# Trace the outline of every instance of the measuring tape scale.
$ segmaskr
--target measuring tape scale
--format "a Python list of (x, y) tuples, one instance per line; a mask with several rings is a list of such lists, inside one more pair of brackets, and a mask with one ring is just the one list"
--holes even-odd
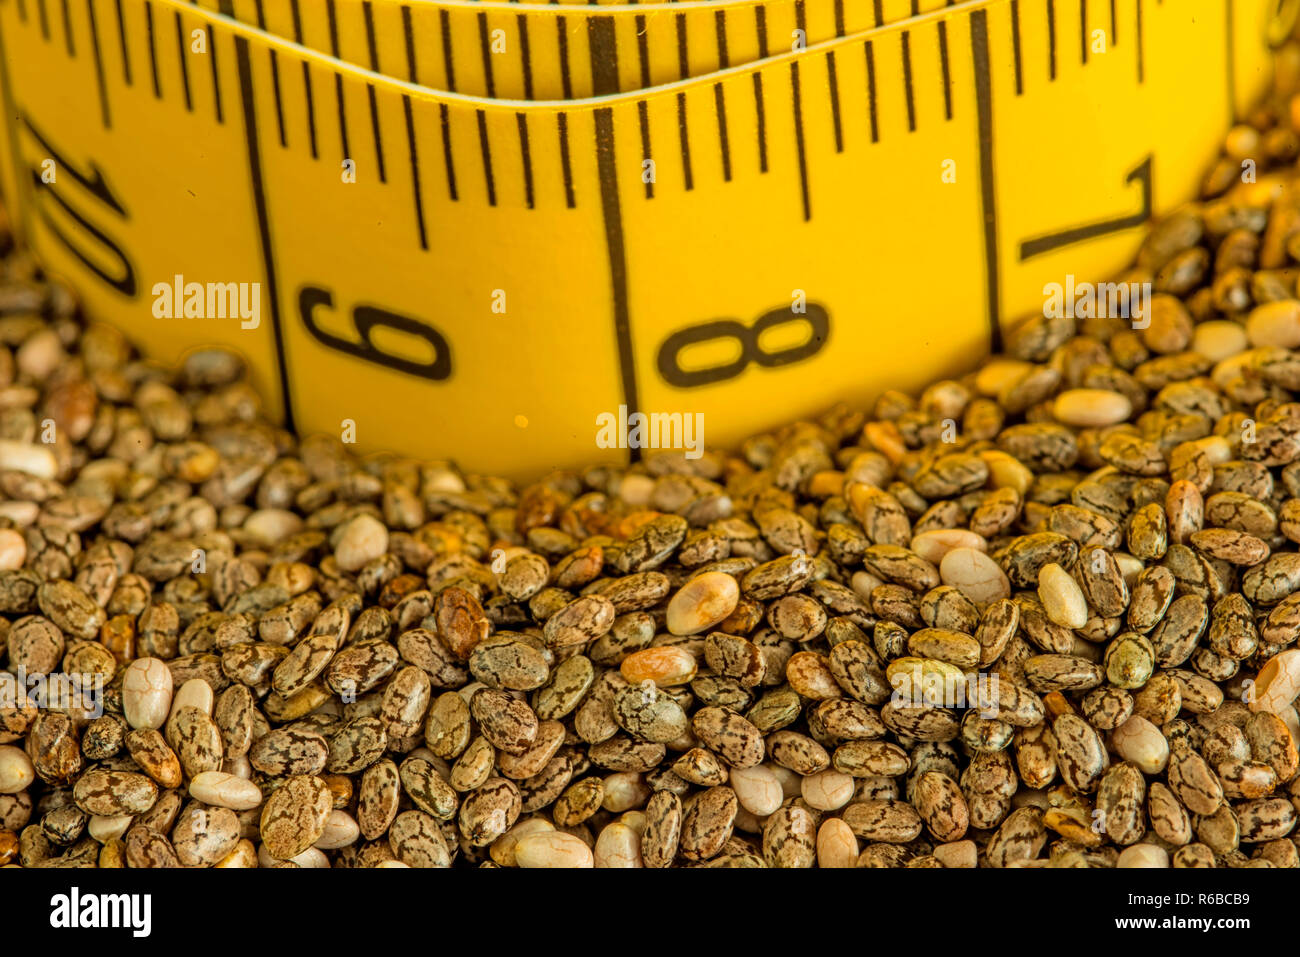
[[(1061, 1), (985, 0), (652, 90), (570, 102), (505, 101), (438, 92), (343, 63), (199, 7), (163, 0), (72, 0), (73, 44), (44, 38), (38, 17), (0, 0), (4, 104), (11, 121), (5, 146), (5, 195), (16, 198), (18, 228), (51, 271), (74, 282), (89, 314), (124, 328), (165, 362), (204, 342), (242, 351), (273, 410), (307, 434), (354, 423), (360, 447), (459, 459), (468, 468), (515, 475), (598, 460), (626, 460), (630, 450), (595, 446), (597, 416), (641, 411), (703, 416), (705, 442), (722, 446), (789, 416), (813, 414), (837, 398), (863, 402), (886, 387), (911, 388), (969, 366), (1007, 318), (1041, 309), (1044, 281), (1111, 275), (1133, 255), (1144, 220), (1191, 196), (1234, 112), (1245, 108), (1267, 81), (1266, 31), (1278, 16), (1272, 2), (1120, 0), (1106, 53), (1085, 52), (1084, 23), (1108, 26), (1109, 2), (1085, 3), (1082, 17), (1060, 18)], [(158, 294), (177, 276), (198, 283), (258, 283), (263, 309), (256, 323), (168, 314)], [(310, 89), (340, 89), (348, 118), (374, 108), (376, 120), (350, 131), (307, 103)], [(904, 36), (914, 63), (946, 60), (947, 70), (904, 72)], [(352, 178), (339, 169), (366, 138)], [(48, 160), (61, 172), (55, 183), (41, 180)], [(109, 42), (118, 5), (121, 43)]]
[[(863, 0), (714, 0), (703, 2), (585, 8), (477, 2), (391, 2), (387, 0), (323, 0), (323, 14), (304, 19), (298, 0), (234, 0), (233, 15), (244, 23), (369, 70), (434, 88), (492, 98), (536, 100), (581, 98), (652, 87), (766, 59), (773, 54), (880, 27), (882, 12)], [(223, 0), (199, 0), (204, 7), (218, 11)], [(590, 64), (601, 64), (606, 68), (593, 73)]]

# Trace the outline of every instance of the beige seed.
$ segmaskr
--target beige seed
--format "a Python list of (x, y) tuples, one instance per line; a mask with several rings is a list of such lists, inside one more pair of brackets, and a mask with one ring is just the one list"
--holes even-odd
[(1227, 156), (1238, 163), (1257, 156), (1261, 140), (1259, 132), (1252, 126), (1242, 123), (1234, 126), (1229, 130), (1225, 137), (1223, 146), (1224, 152)]
[(1228, 320), (1213, 320), (1196, 325), (1191, 350), (1216, 363), (1242, 352), (1250, 346), (1246, 329), (1239, 323)]
[(132, 729), (159, 729), (165, 723), (170, 712), (173, 695), (173, 682), (171, 673), (166, 664), (159, 659), (150, 657), (138, 659), (130, 663), (124, 672), (122, 698), (124, 716)]
[(1170, 864), (1168, 852), (1163, 848), (1153, 844), (1137, 844), (1126, 848), (1120, 853), (1115, 866), (1119, 868), (1168, 868)]
[(40, 506), (36, 502), (14, 501), (0, 502), (0, 519), (6, 519), (19, 528), (26, 528), (35, 522), (40, 512)]
[(1028, 374), (1034, 371), (1035, 367), (1032, 363), (1017, 359), (1000, 357), (989, 360), (977, 373), (974, 380), (976, 389), (982, 394), (989, 397), (996, 397), (1005, 389), (1020, 381)]
[(1102, 389), (1081, 388), (1064, 391), (1057, 396), (1052, 407), (1054, 417), (1062, 423), (1081, 428), (1099, 428), (1114, 425), (1127, 420), (1132, 411), (1132, 404), (1128, 398), (1120, 393)]
[(33, 380), (41, 381), (50, 376), (66, 357), (62, 342), (56, 330), (50, 327), (44, 327), (27, 337), (18, 349), (15, 358), (19, 370)]
[(637, 868), (644, 867), (640, 851), (640, 837), (637, 832), (627, 825), (619, 822), (612, 822), (602, 829), (596, 841), (593, 856), (595, 868)]
[(1293, 299), (1284, 299), (1258, 305), (1249, 314), (1246, 324), (1246, 332), (1251, 344), (1256, 347), (1277, 347), (1293, 349), (1300, 345), (1300, 301)]
[(1113, 552), (1112, 557), (1115, 561), (1126, 584), (1131, 590), (1146, 567), (1143, 561), (1126, 552)]
[(852, 776), (830, 769), (803, 777), (801, 788), (802, 797), (809, 806), (819, 811), (832, 811), (844, 806), (852, 799), (855, 788), (855, 781)]
[(943, 529), (924, 532), (912, 538), (910, 547), (918, 555), (938, 568), (946, 554), (956, 548), (970, 548), (983, 552), (987, 552), (987, 543), (983, 536), (966, 529)]
[(564, 832), (552, 831), (529, 834), (520, 839), (515, 847), (515, 859), (519, 867), (527, 869), (542, 868), (590, 868), (594, 866), (594, 857), (591, 849), (580, 838)]
[(859, 851), (858, 841), (848, 824), (839, 818), (826, 818), (818, 829), (816, 843), (817, 863), (820, 868), (848, 868), (855, 867)]
[(857, 571), (852, 575), (851, 585), (854, 592), (865, 601), (870, 602), (873, 590), (885, 583), (867, 571)]
[(176, 692), (172, 700), (169, 716), (169, 720), (179, 713), (181, 709), (188, 707), (195, 708), (207, 716), (211, 716), (215, 703), (215, 698), (211, 685), (206, 681), (200, 678), (192, 678), (183, 683), (181, 687)]
[(651, 790), (645, 783), (641, 774), (634, 772), (620, 772), (604, 777), (604, 795), (601, 806), (606, 810), (615, 813), (620, 813), (642, 806), (651, 794)]
[(219, 771), (204, 771), (194, 776), (190, 783), (189, 794), (196, 800), (209, 805), (228, 808), (237, 811), (250, 810), (261, 805), (263, 796), (260, 788), (253, 782), (232, 774)]
[(1159, 727), (1140, 715), (1134, 715), (1112, 732), (1112, 747), (1121, 758), (1134, 764), (1146, 774), (1157, 774), (1164, 770), (1169, 758), (1169, 744)]
[(329, 869), (331, 865), (329, 860), (323, 851), (313, 846), (291, 859), (299, 868), (312, 869)]
[(27, 553), (26, 541), (22, 535), (13, 529), (5, 528), (0, 530), (0, 571), (13, 570), (21, 568), (26, 559)]
[(765, 765), (773, 774), (781, 785), (783, 797), (785, 801), (801, 796), (802, 775), (781, 765), (773, 763)]
[(106, 844), (116, 839), (122, 838), (136, 820), (131, 814), (108, 816), (104, 815), (92, 815), (88, 821), (87, 830), (91, 837), (102, 844)]
[(1286, 725), (1294, 741), (1300, 742), (1300, 712), (1298, 712), (1294, 705), (1289, 705), (1278, 712), (1274, 712), (1277, 716), (1281, 718)]
[(1010, 583), (1006, 575), (993, 559), (977, 548), (959, 547), (948, 552), (941, 561), (940, 575), (944, 584), (957, 588), (966, 597), (979, 605), (1010, 596)]
[(1300, 649), (1293, 648), (1281, 652), (1271, 657), (1260, 670), (1248, 703), (1252, 711), (1265, 711), (1280, 715), (1300, 694)]
[(303, 519), (295, 513), (285, 509), (267, 508), (252, 512), (244, 521), (243, 530), (254, 543), (266, 548), (273, 547), (288, 537), (297, 533), (303, 528)]
[(346, 572), (355, 572), (382, 555), (388, 550), (389, 536), (387, 528), (375, 518), (367, 514), (361, 514), (352, 520), (344, 530), (336, 545), (334, 555), (340, 569)]
[(544, 817), (535, 817), (518, 822), (489, 846), (489, 853), (493, 861), (503, 867), (516, 867), (515, 850), (519, 841), (529, 834), (555, 831), (555, 826)]
[(618, 822), (626, 825), (636, 833), (640, 838), (644, 835), (648, 822), (647, 814), (643, 811), (638, 810), (625, 812), (618, 818)]
[(1022, 496), (1028, 491), (1034, 480), (1034, 474), (1030, 469), (1013, 456), (999, 450), (984, 450), (978, 454), (989, 470), (988, 486), (993, 489), (1012, 488)]
[(1048, 563), (1040, 569), (1038, 577), (1038, 594), (1048, 618), (1055, 624), (1068, 628), (1082, 628), (1089, 618), (1087, 602), (1077, 582), (1056, 563)]
[(618, 493), (619, 497), (630, 504), (639, 507), (644, 507), (650, 504), (655, 488), (655, 479), (651, 476), (639, 473), (629, 473), (620, 480)]
[(349, 846), (355, 843), (360, 837), (360, 829), (357, 821), (344, 811), (336, 809), (331, 811), (327, 818), (320, 838), (315, 842), (314, 847), (323, 850), (333, 850)]
[(666, 613), (668, 630), (675, 635), (693, 635), (708, 630), (723, 621), (735, 610), (740, 598), (739, 584), (733, 576), (720, 572), (709, 572), (694, 577), (679, 589), (669, 602)]
[(675, 646), (645, 648), (630, 655), (621, 663), (620, 672), (629, 683), (638, 685), (646, 681), (653, 681), (657, 686), (664, 687), (685, 684), (691, 681), (695, 676), (698, 666), (695, 656), (686, 648)]
[(58, 472), (58, 464), (53, 452), (48, 446), (40, 446), (9, 439), (0, 439), (0, 471), (10, 470), (29, 474), (44, 479), (54, 479)]
[(741, 807), (758, 817), (762, 818), (776, 811), (786, 797), (779, 779), (772, 769), (764, 765), (759, 765), (749, 768), (731, 770), (728, 783), (735, 792)]
[(1230, 357), (1217, 363), (1211, 371), (1210, 376), (1215, 385), (1224, 388), (1231, 386), (1234, 382), (1257, 374), (1258, 356), (1257, 352), (1252, 349)]
[(0, 745), (0, 794), (15, 794), (23, 791), (35, 781), (35, 769), (33, 763), (22, 749), (9, 745)]

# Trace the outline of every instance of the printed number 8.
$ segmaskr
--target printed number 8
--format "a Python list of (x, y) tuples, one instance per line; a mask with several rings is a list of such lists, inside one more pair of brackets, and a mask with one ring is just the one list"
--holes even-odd
[[(787, 308), (776, 309), (763, 314), (749, 327), (734, 319), (715, 320), (682, 329), (665, 338), (658, 355), (658, 368), (662, 377), (671, 385), (687, 388), (716, 383), (738, 377), (752, 362), (768, 369), (797, 362), (816, 354), (822, 349), (829, 336), (829, 317), (825, 308), (814, 303), (807, 303), (806, 313), (794, 314)], [(735, 339), (741, 346), (739, 358), (726, 364), (695, 370), (682, 368), (680, 355), (683, 349), (693, 345), (722, 339)], [(800, 345), (770, 353), (762, 351), (759, 342), (761, 335), (769, 329), (792, 322), (806, 323), (809, 329), (808, 339)]]

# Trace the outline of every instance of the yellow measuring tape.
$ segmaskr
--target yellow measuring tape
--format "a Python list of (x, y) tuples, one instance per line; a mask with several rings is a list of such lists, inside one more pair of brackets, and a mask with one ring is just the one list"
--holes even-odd
[[(742, 48), (723, 70), (703, 52), (684, 69), (672, 43), (651, 52), (651, 88), (641, 90), (639, 50), (600, 9), (569, 13), (605, 36), (569, 51), (574, 100), (515, 99), (524, 81), (503, 65), (495, 98), (468, 94), (478, 26), (451, 44), (458, 89), (420, 67), (433, 40), (388, 26), (406, 10), (428, 23), (453, 5), (374, 3), (376, 58), (369, 57), (363, 5), (336, 1), (339, 58), (332, 54), (324, 7), (302, 8), (302, 44), (279, 22), (227, 5), (225, 14), (170, 0), (0, 0), (0, 78), (8, 123), (3, 177), (22, 235), (52, 271), (74, 282), (90, 314), (123, 327), (165, 361), (205, 342), (243, 351), (275, 410), (303, 432), (354, 430), (359, 447), (457, 459), (468, 468), (517, 475), (630, 454), (597, 445), (598, 418), (634, 412), (700, 414), (704, 442), (717, 446), (844, 398), (862, 403), (886, 387), (910, 388), (970, 365), (1010, 319), (1042, 309), (1044, 282), (1106, 278), (1132, 257), (1144, 220), (1192, 196), (1223, 132), (1267, 83), (1267, 35), (1287, 32), (1295, 4), (1260, 0), (978, 0), (836, 37), (833, 0), (799, 3), (811, 38), (803, 50)], [(555, 82), (556, 59), (538, 46), (533, 92)], [(414, 75), (405, 60), (408, 34), (418, 39)]]
[[(731, 0), (581, 8), (499, 2), (394, 2), (390, 0), (314, 0), (317, 16), (305, 20), (299, 0), (233, 0), (233, 14), (240, 21), (366, 69), (443, 90), (501, 99), (570, 99), (647, 88), (762, 60), (772, 55), (878, 27), (950, 5), (942, 0), (886, 9), (867, 0)], [(217, 12), (225, 0), (201, 0), (201, 5)], [(605, 63), (607, 70), (592, 71), (591, 63)], [(937, 64), (917, 64), (917, 69), (938, 68)]]

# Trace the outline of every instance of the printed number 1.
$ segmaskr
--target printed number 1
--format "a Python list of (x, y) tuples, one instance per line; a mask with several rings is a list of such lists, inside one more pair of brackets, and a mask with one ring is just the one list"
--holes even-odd
[(1125, 179), (1125, 183), (1140, 182), (1142, 186), (1142, 207), (1133, 214), (1081, 226), (1023, 241), (1020, 246), (1020, 257), (1021, 261), (1079, 242), (1142, 225), (1149, 219), (1152, 213), (1152, 156), (1147, 156), (1136, 168), (1129, 172)]

